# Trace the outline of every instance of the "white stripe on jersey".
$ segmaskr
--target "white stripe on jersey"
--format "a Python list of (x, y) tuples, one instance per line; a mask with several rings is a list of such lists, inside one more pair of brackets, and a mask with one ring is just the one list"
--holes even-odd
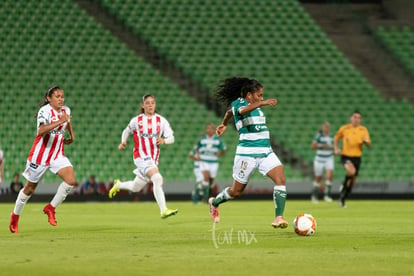
[(270, 138), (270, 134), (269, 131), (262, 131), (264, 132), (246, 133), (241, 133), (239, 137), (240, 137), (239, 140), (250, 140), (252, 141), (262, 139), (268, 139)]
[(257, 147), (245, 147), (238, 145), (236, 154), (239, 155), (249, 155), (264, 154), (268, 154), (272, 152), (272, 150), (271, 148)]
[(266, 123), (266, 119), (265, 117), (253, 116), (251, 117), (243, 118), (245, 119), (241, 120), (237, 121), (236, 125), (236, 129), (238, 130), (244, 126), (258, 124), (264, 124)]

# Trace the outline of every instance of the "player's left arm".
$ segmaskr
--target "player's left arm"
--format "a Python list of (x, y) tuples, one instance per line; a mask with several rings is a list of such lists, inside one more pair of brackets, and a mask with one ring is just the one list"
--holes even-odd
[(371, 141), (369, 133), (367, 129), (365, 129), (365, 131), (363, 132), (365, 132), (362, 137), (362, 140), (363, 144), (369, 147), (370, 147), (371, 143)]
[(70, 144), (74, 142), (75, 138), (74, 132), (72, 126), (72, 125), (70, 121), (67, 125), (67, 129), (69, 134), (69, 138), (65, 138), (64, 141), (65, 144)]
[(269, 99), (268, 99), (258, 102), (252, 103), (246, 106), (239, 108), (238, 112), (240, 115), (244, 115), (248, 113), (249, 113), (257, 108), (268, 105), (274, 107), (277, 105), (277, 99), (273, 98)]
[(173, 131), (170, 125), (166, 119), (162, 119), (162, 123), (161, 121), (163, 132), (162, 137), (158, 137), (157, 139), (157, 143), (158, 145), (163, 144), (173, 144), (175, 140), (174, 138)]
[(71, 121), (71, 118), (70, 109), (68, 113), (69, 119), (67, 121), (67, 129), (69, 134), (69, 138), (64, 138), (63, 142), (65, 143), (63, 144), (70, 144), (74, 142), (75, 138), (75, 137)]

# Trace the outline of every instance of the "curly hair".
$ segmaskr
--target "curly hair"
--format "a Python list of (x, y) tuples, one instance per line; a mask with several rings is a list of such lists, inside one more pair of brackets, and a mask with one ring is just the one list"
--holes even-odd
[(264, 87), (257, 80), (244, 77), (231, 77), (222, 81), (222, 82), (218, 87), (215, 95), (217, 100), (224, 103), (228, 106), (235, 100), (240, 97), (245, 98), (248, 92), (255, 92)]

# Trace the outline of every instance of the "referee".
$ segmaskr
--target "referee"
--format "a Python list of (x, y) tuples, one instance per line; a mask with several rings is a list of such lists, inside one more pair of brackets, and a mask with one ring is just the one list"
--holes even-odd
[[(346, 199), (351, 192), (357, 178), (361, 162), (361, 158), (363, 145), (370, 146), (371, 144), (369, 133), (366, 127), (360, 125), (361, 121), (361, 113), (357, 110), (355, 110), (350, 118), (351, 123), (341, 126), (334, 137), (334, 153), (341, 156), (341, 162), (346, 170), (346, 174), (341, 191), (339, 201), (339, 207), (346, 207), (345, 202)], [(338, 141), (342, 139), (342, 151), (338, 146)]]

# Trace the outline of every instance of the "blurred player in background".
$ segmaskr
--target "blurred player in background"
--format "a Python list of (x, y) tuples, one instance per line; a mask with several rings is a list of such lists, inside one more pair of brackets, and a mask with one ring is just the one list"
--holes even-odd
[(203, 173), (202, 172), (200, 168), (200, 161), (201, 159), (196, 149), (198, 145), (194, 145), (193, 149), (189, 152), (188, 157), (194, 160), (194, 167), (193, 171), (196, 178), (196, 182), (191, 195), (192, 202), (196, 204), (202, 199), (203, 195), (202, 183), (204, 179)]
[(139, 192), (149, 182), (153, 182), (153, 193), (156, 201), (160, 209), (161, 217), (163, 219), (176, 214), (179, 210), (175, 209), (167, 209), (165, 195), (162, 187), (163, 183), (163, 178), (158, 169), (159, 156), (160, 152), (159, 144), (170, 144), (174, 143), (173, 131), (168, 121), (156, 112), (156, 101), (153, 95), (147, 94), (142, 98), (141, 110), (141, 114), (131, 119), (128, 125), (122, 132), (121, 142), (118, 147), (119, 150), (125, 150), (127, 139), (132, 133), (135, 145), (133, 151), (134, 164), (138, 167), (133, 171), (136, 176), (134, 180), (130, 181), (122, 182), (118, 179), (114, 181), (114, 185), (110, 190), (108, 194), (109, 198), (113, 198), (119, 190), (127, 190), (133, 192)]
[[(364, 145), (369, 147), (371, 144), (370, 136), (367, 128), (361, 125), (361, 112), (355, 110), (350, 118), (351, 123), (341, 126), (334, 137), (334, 150), (335, 154), (341, 155), (341, 161), (346, 171), (346, 175), (341, 190), (339, 201), (339, 205), (342, 207), (346, 207), (345, 202), (346, 199), (351, 192), (358, 175), (361, 162), (362, 149)], [(342, 139), (342, 150), (339, 148), (338, 141)]]
[(324, 169), (326, 174), (325, 180), (324, 200), (328, 202), (332, 202), (331, 194), (333, 175), (334, 166), (333, 143), (333, 138), (330, 134), (330, 126), (329, 122), (325, 122), (322, 126), (320, 131), (316, 134), (311, 144), (311, 148), (316, 150), (316, 154), (313, 165), (314, 172), (313, 191), (311, 197), (312, 203), (318, 203), (319, 191), (321, 183), (323, 176)]
[(271, 148), (269, 130), (266, 125), (266, 119), (261, 107), (266, 106), (276, 107), (277, 99), (263, 99), (263, 87), (260, 83), (253, 79), (237, 77), (232, 77), (227, 79), (219, 86), (216, 94), (217, 98), (231, 108), (226, 113), (221, 124), (216, 129), (217, 136), (221, 135), (225, 132), (229, 120), (234, 117), (235, 124), (239, 134), (239, 141), (237, 146), (233, 169), (233, 177), (234, 179), (232, 187), (227, 187), (214, 198), (209, 198), (210, 210), (210, 215), (214, 223), (219, 222), (219, 205), (229, 200), (240, 196), (248, 183), (250, 177), (254, 170), (258, 169), (260, 173), (269, 177), (275, 183), (273, 197), (275, 208), (275, 217), (271, 225), (276, 228), (286, 228), (288, 223), (283, 216), (286, 198), (286, 188), (285, 184), (286, 180), (282, 164)]
[(214, 124), (210, 123), (206, 127), (206, 134), (202, 136), (199, 140), (196, 145), (197, 156), (201, 157), (200, 158), (200, 169), (203, 175), (202, 188), (203, 198), (206, 203), (211, 196), (212, 186), (217, 175), (219, 166), (218, 158), (224, 155), (226, 147), (222, 140), (215, 134), (215, 128)]
[[(11, 215), (9, 230), (13, 233), (18, 233), (18, 225), (19, 217), (22, 212), (25, 205), (35, 190), (39, 182), (48, 169), (62, 178), (63, 182), (59, 186), (56, 193), (51, 202), (44, 207), (43, 211), (48, 217), (49, 223), (53, 226), (57, 225), (55, 217), (55, 208), (64, 201), (68, 194), (70, 194), (76, 182), (73, 168), (71, 163), (68, 158), (64, 155), (64, 145), (71, 144), (75, 139), (71, 121), (71, 113), (69, 107), (64, 106), (64, 91), (58, 86), (53, 86), (44, 94), (44, 102), (37, 115), (37, 135), (28, 156), (26, 168), (22, 175), (26, 178), (26, 183), (23, 189), (19, 192), (14, 209)], [(65, 130), (68, 130), (69, 138), (64, 138)]]

